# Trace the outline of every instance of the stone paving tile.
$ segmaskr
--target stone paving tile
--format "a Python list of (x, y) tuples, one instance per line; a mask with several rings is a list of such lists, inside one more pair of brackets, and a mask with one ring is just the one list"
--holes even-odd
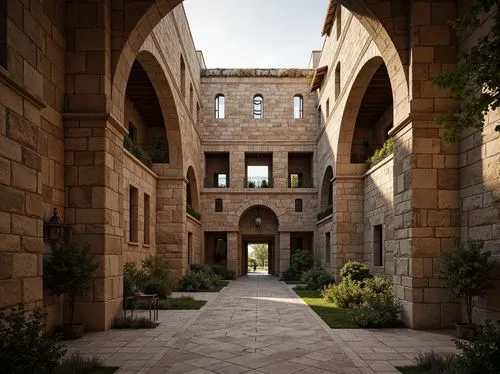
[(296, 373), (311, 374), (334, 373), (353, 374), (396, 373), (395, 366), (410, 364), (418, 353), (432, 349), (441, 352), (454, 352), (454, 346), (449, 335), (440, 333), (395, 329), (374, 330), (370, 329), (354, 329), (332, 330), (285, 284), (267, 276), (249, 276), (232, 282), (219, 293), (198, 293), (195, 298), (209, 301), (200, 311), (159, 311), (160, 326), (151, 330), (109, 330), (105, 332), (88, 333), (82, 339), (68, 343), (68, 352), (78, 352), (87, 357), (97, 355), (107, 364), (120, 366), (119, 374), (198, 373), (235, 374)]

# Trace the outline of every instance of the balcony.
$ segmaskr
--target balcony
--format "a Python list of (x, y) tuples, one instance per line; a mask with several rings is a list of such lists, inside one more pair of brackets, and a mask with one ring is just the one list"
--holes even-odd
[(229, 152), (205, 152), (205, 177), (204, 184), (205, 188), (229, 188)]
[(207, 188), (229, 188), (230, 186), (229, 179), (229, 175), (225, 174), (217, 174), (212, 178), (205, 178), (204, 183), (204, 187)]
[(273, 179), (268, 177), (248, 177), (244, 179), (244, 188), (273, 188), (274, 182), (273, 184)]
[(313, 152), (292, 152), (288, 154), (288, 188), (310, 188), (314, 187), (313, 182)]

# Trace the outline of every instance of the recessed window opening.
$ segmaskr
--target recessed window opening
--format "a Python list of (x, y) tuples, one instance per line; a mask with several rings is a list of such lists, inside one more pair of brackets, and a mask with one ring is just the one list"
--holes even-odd
[(129, 134), (128, 135), (130, 139), (134, 142), (138, 141), (137, 140), (137, 130), (133, 123), (129, 122), (129, 124), (128, 128)]
[(145, 193), (144, 196), (144, 244), (150, 244), (150, 197), (149, 195)]
[(252, 166), (248, 165), (247, 168), (247, 187), (252, 188), (257, 188), (261, 187), (262, 188), (269, 187), (269, 166)]
[(227, 188), (228, 186), (228, 174), (224, 173), (216, 173), (215, 176), (215, 186), (219, 188)]
[(1, 1), (0, 4), (0, 66), (7, 68), (7, 1)]
[(263, 97), (260, 95), (255, 95), (253, 99), (253, 115), (255, 119), (262, 119), (263, 117)]
[(325, 234), (325, 262), (328, 264), (330, 264), (331, 260), (331, 247), (330, 249), (331, 243), (330, 238), (330, 234), (329, 232)]
[(180, 73), (181, 71), (180, 78), (180, 83), (181, 93), (184, 98), (186, 95), (186, 69), (184, 60), (182, 55), (181, 54), (180, 65)]
[(383, 264), (383, 234), (382, 225), (377, 225), (373, 226), (373, 265), (376, 266), (382, 266)]
[(341, 35), (342, 29), (341, 11), (342, 7), (339, 5), (337, 5), (336, 12), (336, 16), (335, 14), (336, 20), (336, 38), (339, 39)]
[(193, 102), (194, 94), (194, 90), (192, 85), (190, 82), (190, 88), (189, 105), (189, 111), (191, 114), (194, 109)]
[(294, 98), (294, 118), (297, 119), (302, 119), (303, 117), (304, 108), (303, 97), (300, 95), (295, 95)]
[(289, 176), (289, 187), (292, 188), (301, 188), (303, 185), (303, 173), (291, 173)]
[(326, 111), (325, 115), (327, 119), (330, 113), (330, 106), (329, 97), (326, 102)]
[(215, 101), (215, 118), (218, 119), (224, 119), (225, 117), (225, 99), (224, 95), (220, 94), (216, 96)]
[(301, 199), (295, 199), (295, 212), (302, 212), (303, 208), (303, 200)]
[(221, 198), (217, 198), (216, 200), (215, 198), (215, 211), (218, 212), (222, 212), (223, 210), (223, 200)]
[(129, 242), (138, 242), (138, 189), (130, 185), (129, 188)]
[(188, 264), (192, 264), (194, 261), (193, 254), (194, 256), (193, 249), (193, 234), (192, 232), (188, 232)]
[(335, 73), (335, 99), (337, 100), (339, 96), (340, 92), (341, 83), (341, 79), (340, 62), (338, 62), (336, 66)]

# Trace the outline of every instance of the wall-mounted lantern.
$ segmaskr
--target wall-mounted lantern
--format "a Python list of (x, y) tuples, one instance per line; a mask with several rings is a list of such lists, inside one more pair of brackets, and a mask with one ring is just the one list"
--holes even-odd
[(259, 207), (257, 207), (257, 214), (254, 220), (255, 224), (257, 228), (260, 228), (262, 224), (262, 219), (259, 214)]
[(62, 220), (58, 215), (56, 207), (53, 209), (53, 215), (49, 221), (44, 223), (44, 241), (54, 244), (54, 243), (65, 240), (67, 235), (66, 231), (66, 227)]

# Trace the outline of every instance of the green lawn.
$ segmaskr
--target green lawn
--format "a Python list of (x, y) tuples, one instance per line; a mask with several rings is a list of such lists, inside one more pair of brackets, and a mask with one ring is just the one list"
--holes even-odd
[(349, 317), (347, 309), (338, 308), (335, 304), (327, 302), (321, 295), (320, 292), (313, 290), (296, 290), (296, 292), (331, 328), (358, 328), (358, 326), (352, 322)]

